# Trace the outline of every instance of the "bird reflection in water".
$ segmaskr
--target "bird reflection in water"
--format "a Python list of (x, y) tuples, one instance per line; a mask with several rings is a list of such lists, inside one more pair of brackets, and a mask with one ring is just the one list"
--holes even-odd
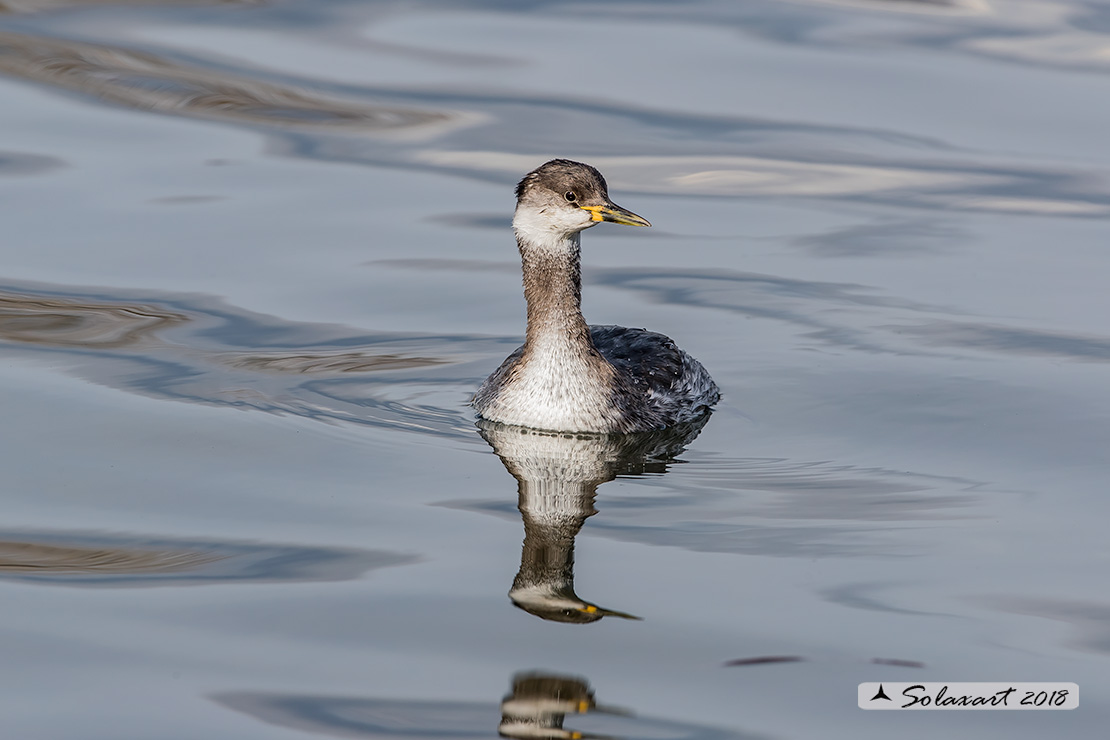
[(563, 729), (565, 715), (598, 712), (629, 716), (630, 712), (618, 708), (599, 706), (587, 681), (583, 678), (541, 673), (520, 673), (513, 677), (511, 693), (502, 700), (501, 707), (502, 718), (498, 729), (500, 736), (525, 740), (580, 740), (584, 738), (602, 738), (606, 736)]
[(574, 590), (574, 540), (587, 518), (598, 512), (594, 506), (598, 486), (620, 475), (662, 474), (688, 444), (694, 440), (708, 419), (708, 414), (694, 421), (662, 430), (633, 434), (597, 434), (548, 432), (478, 420), (480, 433), (491, 446), (518, 483), (518, 503), (525, 529), (521, 565), (508, 596), (516, 606), (542, 619), (579, 624), (595, 622), (607, 616), (640, 619), (632, 615), (603, 607), (579, 598)]
[[(309, 734), (315, 737), (372, 738), (376, 740), (468, 740), (489, 737), (499, 707), (491, 701), (455, 701), (426, 696), (408, 698), (282, 693), (263, 691), (224, 691), (208, 697), (221, 706), (274, 726)], [(677, 740), (753, 740), (758, 736), (730, 729), (676, 721), (660, 717), (638, 715), (629, 710), (598, 704), (586, 678), (531, 671), (514, 675), (510, 693), (500, 701), (499, 736), (521, 740), (615, 740), (620, 737)], [(563, 728), (566, 715), (596, 715), (585, 722), (612, 733), (603, 734)]]

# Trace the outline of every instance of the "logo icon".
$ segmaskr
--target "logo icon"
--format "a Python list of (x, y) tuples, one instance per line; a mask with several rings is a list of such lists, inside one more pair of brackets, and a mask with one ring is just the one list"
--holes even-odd
[(874, 701), (880, 699), (888, 701), (893, 701), (885, 692), (882, 684), (880, 682), (879, 688), (876, 694), (872, 697), (870, 701)]

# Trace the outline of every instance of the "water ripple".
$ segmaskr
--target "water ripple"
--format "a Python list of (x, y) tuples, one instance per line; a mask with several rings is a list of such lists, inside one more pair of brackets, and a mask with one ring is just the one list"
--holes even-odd
[(0, 176), (32, 175), (56, 169), (65, 165), (62, 161), (54, 157), (27, 153), (0, 151)]
[[(214, 299), (195, 296), (83, 293), (69, 289), (0, 285), (0, 342), (9, 353), (21, 351), (48, 352), (70, 357), (70, 371), (96, 383), (150, 396), (209, 405), (249, 408), (331, 422), (362, 424), (473, 440), (472, 414), (465, 405), (482, 369), (461, 369), (487, 355), (502, 355), (512, 340), (491, 340), (478, 337), (357, 332), (344, 327), (287, 322), (229, 307)], [(443, 394), (443, 405), (428, 404), (429, 392)]]
[(147, 6), (191, 6), (232, 5), (261, 5), (265, 0), (0, 0), (0, 13), (27, 14), (73, 8), (86, 8), (91, 5), (116, 6), (128, 5)]
[(149, 538), (122, 535), (10, 531), (0, 533), (0, 579), (38, 584), (89, 587), (139, 587), (196, 585), (241, 582), (259, 583), (348, 580), (357, 578), (374, 569), (416, 562), (417, 557), (398, 553), (346, 548), (256, 544), (208, 539), (183, 539)]
[(973, 600), (1002, 612), (1052, 620), (1065, 623), (1071, 627), (1070, 633), (1063, 641), (1066, 645), (1086, 654), (1095, 653), (1105, 656), (1110, 655), (1110, 602), (1090, 600), (1008, 596), (985, 596)]
[(985, 323), (936, 321), (917, 325), (899, 325), (884, 327), (893, 331), (917, 336), (927, 344), (973, 350), (977, 352), (1038, 357), (1049, 357), (1082, 362), (1110, 362), (1110, 336), (1081, 334), (1072, 332), (1036, 329)]
[(0, 72), (31, 82), (89, 95), (103, 102), (147, 111), (248, 123), (301, 127), (330, 127), (364, 133), (384, 133), (425, 128), (438, 130), (445, 125), (457, 123), (458, 116), (447, 112), (349, 101), (302, 88), (234, 75), (225, 71), (192, 66), (178, 60), (148, 52), (70, 40), (0, 31)]
[[(696, 196), (842, 198), (918, 208), (1070, 216), (1110, 216), (1110, 189), (1103, 174), (1075, 169), (1007, 166), (952, 159), (948, 161), (899, 158), (881, 162), (869, 157), (840, 155), (841, 161), (777, 157), (718, 154), (713, 156), (668, 155), (598, 156), (568, 152), (563, 156), (586, 159), (604, 171), (609, 182), (626, 191)], [(541, 156), (491, 151), (458, 151), (426, 150), (415, 153), (415, 161), (445, 168), (519, 173), (533, 168)]]

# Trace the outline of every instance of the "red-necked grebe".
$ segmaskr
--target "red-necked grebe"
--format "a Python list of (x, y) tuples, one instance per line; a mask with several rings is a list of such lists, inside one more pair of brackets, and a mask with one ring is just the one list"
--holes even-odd
[(611, 202), (602, 173), (589, 165), (556, 158), (526, 175), (516, 187), (517, 203), (513, 225), (522, 259), (524, 291), (527, 304), (526, 340), (483, 384), (472, 401), (480, 416), (492, 421), (553, 431), (623, 433), (660, 429), (701, 417), (720, 398), (719, 390), (702, 365), (661, 334), (616, 326), (588, 326), (581, 313), (580, 232), (602, 221), (635, 226), (651, 226), (647, 220)]

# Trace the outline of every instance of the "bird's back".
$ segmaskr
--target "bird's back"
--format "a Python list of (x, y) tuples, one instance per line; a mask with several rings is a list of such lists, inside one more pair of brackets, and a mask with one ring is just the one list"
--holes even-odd
[(680, 348), (667, 336), (646, 330), (610, 325), (590, 326), (591, 338), (598, 351), (613, 366), (624, 381), (616, 390), (615, 403), (627, 406), (629, 415), (649, 415), (657, 418), (657, 423), (644, 426), (659, 428), (694, 420), (705, 414), (720, 398), (719, 389), (701, 364)]

